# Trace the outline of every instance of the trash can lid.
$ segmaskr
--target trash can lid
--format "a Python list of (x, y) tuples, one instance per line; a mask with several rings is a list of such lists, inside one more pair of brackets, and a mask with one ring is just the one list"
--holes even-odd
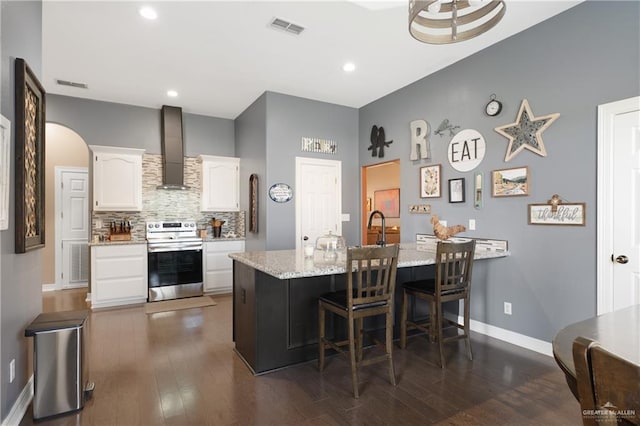
[(38, 333), (62, 329), (75, 328), (82, 327), (88, 315), (88, 310), (79, 310), (77, 311), (68, 311), (58, 312), (42, 313), (35, 318), (25, 330), (25, 336), (28, 337), (33, 336)]

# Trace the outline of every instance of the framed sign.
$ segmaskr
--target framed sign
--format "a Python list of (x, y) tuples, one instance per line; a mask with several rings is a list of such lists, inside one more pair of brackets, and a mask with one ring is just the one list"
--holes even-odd
[(283, 183), (277, 183), (272, 185), (269, 189), (269, 196), (274, 202), (281, 203), (285, 203), (291, 200), (293, 196), (292, 188), (287, 184)]
[(529, 195), (529, 168), (525, 166), (526, 167), (521, 167), (508, 169), (494, 170), (491, 175), (492, 179), (491, 183), (492, 187), (492, 196), (497, 197), (520, 196)]
[(551, 204), (528, 204), (528, 224), (533, 225), (558, 225), (581, 226), (585, 226), (586, 222), (586, 203), (563, 203), (554, 208)]
[(465, 178), (458, 178), (456, 179), (451, 179), (448, 181), (449, 185), (449, 203), (461, 203), (465, 202)]
[(426, 166), (420, 168), (420, 198), (436, 198), (441, 197), (441, 164), (436, 165)]
[(45, 152), (45, 93), (44, 89), (24, 60), (16, 57), (15, 64), (15, 212), (15, 253), (24, 253), (28, 250), (45, 247), (45, 224), (44, 220), (45, 202), (44, 196), (45, 174), (45, 164), (44, 160)]
[(464, 129), (457, 133), (452, 139), (448, 147), (448, 159), (451, 166), (456, 170), (462, 172), (470, 171), (476, 168), (482, 161), (485, 155), (486, 147), (485, 141), (483, 137), (477, 130), (469, 129)]
[(380, 211), (388, 218), (396, 218), (400, 217), (400, 189), (398, 188), (392, 189), (374, 191), (374, 205), (375, 209)]

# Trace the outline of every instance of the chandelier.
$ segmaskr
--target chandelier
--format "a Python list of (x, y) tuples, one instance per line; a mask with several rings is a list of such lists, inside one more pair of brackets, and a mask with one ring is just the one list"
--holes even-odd
[(412, 36), (419, 41), (432, 44), (445, 44), (458, 42), (470, 39), (479, 35), (494, 27), (502, 18), (506, 10), (505, 1), (461, 0), (409, 0), (409, 29)]

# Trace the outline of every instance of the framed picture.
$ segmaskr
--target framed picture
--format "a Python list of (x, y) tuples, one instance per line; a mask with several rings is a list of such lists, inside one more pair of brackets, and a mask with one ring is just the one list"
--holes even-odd
[(556, 211), (553, 211), (551, 204), (528, 204), (528, 224), (533, 225), (558, 225), (581, 226), (585, 226), (586, 222), (586, 203), (564, 203), (558, 205)]
[(522, 196), (529, 195), (529, 168), (526, 166), (523, 167), (497, 170), (492, 171), (491, 180), (492, 188), (492, 196), (495, 197)]
[(44, 191), (45, 166), (44, 159), (45, 151), (44, 147), (45, 139), (45, 91), (25, 61), (20, 58), (16, 58), (15, 63), (15, 179), (15, 253), (23, 253), (29, 250), (45, 247), (45, 234), (44, 211), (45, 206)]
[(436, 165), (426, 166), (420, 168), (420, 198), (436, 198), (441, 197), (441, 164)]
[(396, 218), (400, 217), (400, 189), (398, 188), (392, 189), (374, 191), (374, 205), (375, 209), (380, 211), (388, 218)]
[(10, 151), (11, 125), (10, 121), (5, 117), (0, 114), (0, 230), (4, 230), (8, 229), (9, 219), (9, 202), (10, 180), (10, 176), (9, 172), (10, 168)]
[(465, 178), (457, 178), (448, 180), (449, 188), (449, 203), (461, 203), (465, 202)]

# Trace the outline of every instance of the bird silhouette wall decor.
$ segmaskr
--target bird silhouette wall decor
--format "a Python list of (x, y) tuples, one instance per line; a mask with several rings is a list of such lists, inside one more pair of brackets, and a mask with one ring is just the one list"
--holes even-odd
[(456, 130), (460, 129), (460, 126), (457, 125), (453, 125), (448, 119), (444, 119), (438, 127), (438, 128), (433, 132), (441, 137), (442, 137), (445, 130), (449, 130), (449, 136), (453, 136), (456, 134)]
[(384, 158), (384, 148), (389, 146), (393, 141), (385, 141), (386, 138), (384, 128), (373, 125), (370, 138), (371, 144), (368, 150), (372, 151), (372, 157)]

